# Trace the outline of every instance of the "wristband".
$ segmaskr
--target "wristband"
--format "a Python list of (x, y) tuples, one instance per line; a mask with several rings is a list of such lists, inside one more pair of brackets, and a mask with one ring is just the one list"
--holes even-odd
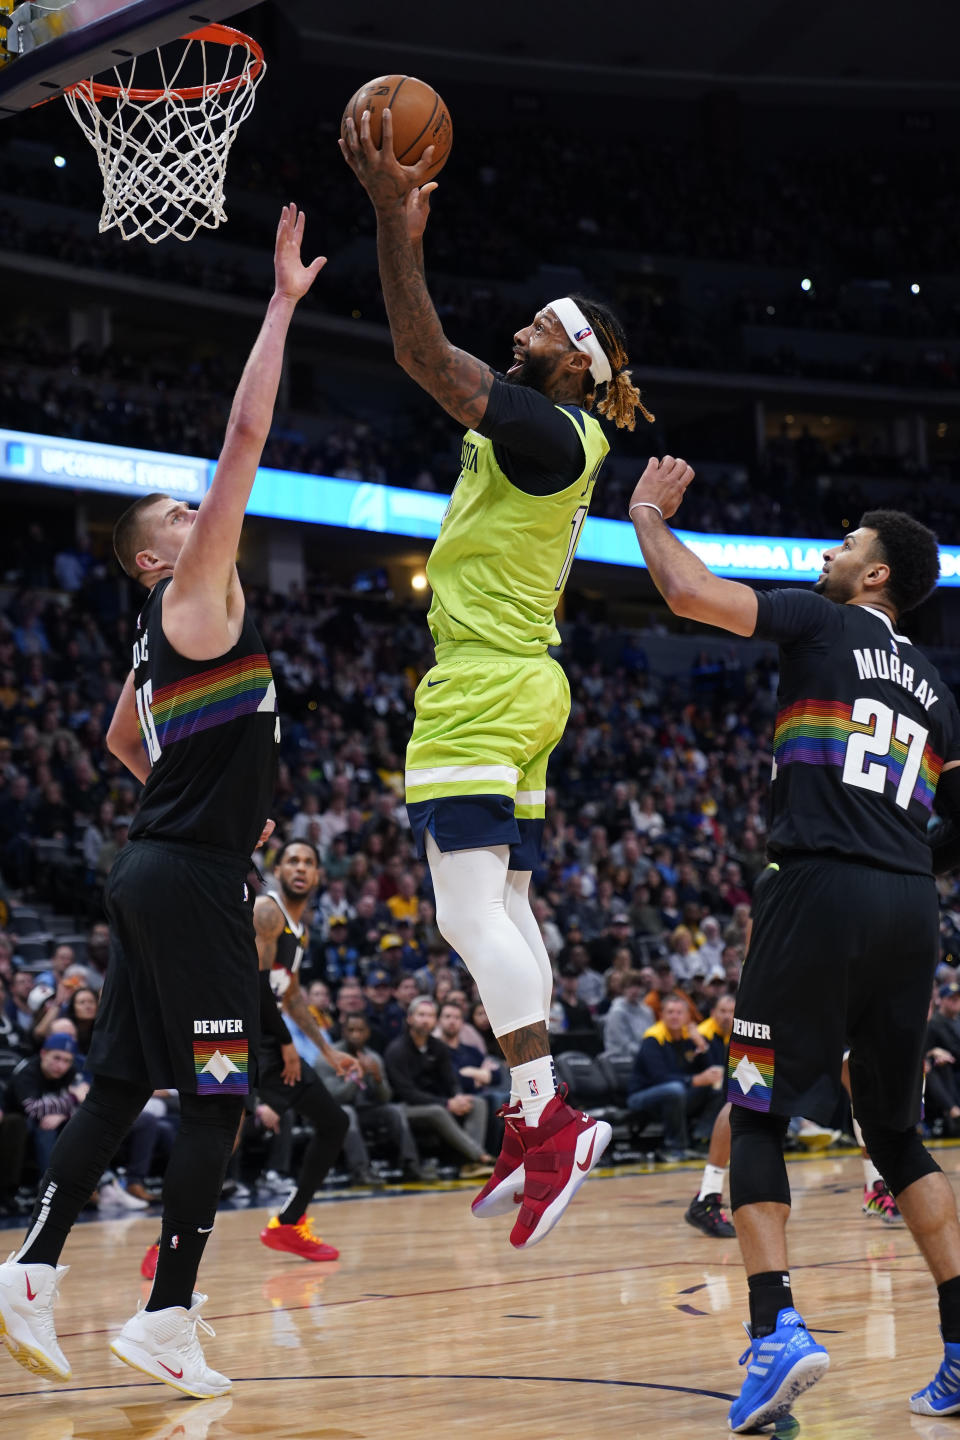
[(664, 518), (663, 513), (659, 506), (652, 502), (640, 501), (629, 507), (628, 514), (632, 515), (634, 509), (642, 507), (654, 509), (663, 521)]

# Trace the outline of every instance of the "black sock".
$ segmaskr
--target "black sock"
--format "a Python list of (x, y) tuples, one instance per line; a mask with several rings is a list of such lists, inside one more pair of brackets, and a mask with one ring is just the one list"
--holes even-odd
[(297, 1188), (278, 1217), (280, 1224), (296, 1224), (304, 1215), (316, 1191), (329, 1171), (341, 1150), (349, 1122), (342, 1108), (338, 1105), (322, 1083), (312, 1086), (297, 1102), (297, 1110), (313, 1125), (314, 1133), (303, 1156)]
[(943, 1339), (946, 1343), (960, 1343), (960, 1275), (946, 1281), (938, 1286), (940, 1320)]
[(28, 1231), (28, 1239), (18, 1258), (23, 1263), (56, 1265), (73, 1224), (99, 1182), (101, 1176), (150, 1095), (150, 1091), (127, 1083), (98, 1076), (94, 1080), (86, 1100), (62, 1129), (48, 1169), (43, 1177)]
[(756, 1338), (770, 1334), (775, 1330), (777, 1317), (780, 1311), (793, 1306), (789, 1273), (782, 1271), (756, 1273), (748, 1277), (749, 1298), (752, 1335)]
[(236, 1097), (181, 1095), (181, 1126), (171, 1154), (165, 1178), (163, 1194), (164, 1213), (156, 1275), (146, 1309), (152, 1311), (179, 1306), (189, 1310), (201, 1258), (214, 1221), (217, 1205), (242, 1110), (242, 1100)]

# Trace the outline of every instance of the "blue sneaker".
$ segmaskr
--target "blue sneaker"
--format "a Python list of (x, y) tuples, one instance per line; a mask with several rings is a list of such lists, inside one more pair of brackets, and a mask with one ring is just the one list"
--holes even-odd
[(779, 1311), (775, 1332), (763, 1337), (753, 1339), (749, 1326), (744, 1324), (752, 1342), (738, 1363), (748, 1365), (747, 1377), (728, 1414), (729, 1429), (736, 1433), (743, 1433), (777, 1420), (788, 1414), (795, 1399), (820, 1379), (829, 1366), (829, 1356), (825, 1348), (812, 1339), (796, 1309), (787, 1308)]
[(932, 1416), (943, 1416), (960, 1412), (960, 1343), (944, 1343), (944, 1359), (934, 1379), (923, 1389), (910, 1396), (910, 1408), (913, 1413)]

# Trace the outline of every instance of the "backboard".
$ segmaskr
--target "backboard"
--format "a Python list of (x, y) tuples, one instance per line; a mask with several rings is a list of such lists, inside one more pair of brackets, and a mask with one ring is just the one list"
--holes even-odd
[(0, 119), (62, 94), (64, 88), (209, 24), (225, 20), (253, 6), (259, 0), (43, 0), (43, 4), (0, 0)]

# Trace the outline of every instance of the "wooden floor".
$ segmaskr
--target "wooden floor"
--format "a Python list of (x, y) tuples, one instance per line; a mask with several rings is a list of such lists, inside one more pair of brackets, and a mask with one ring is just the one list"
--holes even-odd
[[(140, 1218), (78, 1226), (63, 1258), (72, 1265), (58, 1309), (58, 1333), (75, 1375), (66, 1386), (36, 1381), (0, 1350), (0, 1436), (14, 1440), (225, 1440), (261, 1436), (273, 1440), (395, 1440), (399, 1437), (475, 1437), (479, 1440), (537, 1440), (541, 1437), (703, 1437), (727, 1434), (726, 1410), (740, 1382), (745, 1290), (735, 1241), (712, 1241), (684, 1225), (683, 1212), (700, 1175), (694, 1167), (592, 1177), (550, 1238), (528, 1254), (513, 1253), (507, 1243), (509, 1217), (479, 1223), (467, 1210), (468, 1191), (361, 1198), (314, 1206), (318, 1230), (343, 1250), (339, 1264), (323, 1266), (282, 1257), (258, 1244), (263, 1209), (221, 1214), (200, 1275), (217, 1338), (204, 1340), (208, 1359), (235, 1380), (231, 1395), (207, 1402), (190, 1401), (133, 1373), (109, 1355), (106, 1342), (148, 1290), (137, 1278), (141, 1254), (156, 1232), (156, 1220)], [(919, 1437), (960, 1440), (960, 1422), (912, 1417), (904, 1398), (930, 1378), (940, 1360), (934, 1288), (905, 1231), (861, 1216), (861, 1162), (854, 1156), (793, 1163), (792, 1266), (796, 1303), (832, 1354), (831, 1372), (798, 1406), (797, 1421), (777, 1431), (811, 1440)], [(946, 1147), (938, 1156), (957, 1186), (960, 1181), (960, 1150)]]

